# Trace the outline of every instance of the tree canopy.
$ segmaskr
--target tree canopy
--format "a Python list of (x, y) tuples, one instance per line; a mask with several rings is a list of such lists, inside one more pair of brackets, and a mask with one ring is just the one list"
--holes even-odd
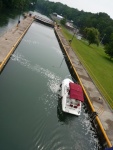
[(113, 32), (110, 38), (110, 40), (108, 44), (106, 44), (105, 48), (105, 52), (108, 56), (109, 54), (110, 59), (112, 59), (113, 57)]
[(62, 19), (61, 19), (60, 23), (63, 25), (67, 24), (66, 23), (66, 19), (64, 18)]
[(85, 27), (89, 28), (93, 27), (94, 28), (98, 29), (98, 30), (100, 34), (100, 41), (105, 34), (107, 34), (106, 35), (103, 40), (102, 39), (103, 44), (109, 43), (111, 34), (113, 33), (113, 19), (111, 19), (109, 15), (105, 13), (96, 13), (96, 14), (88, 12), (80, 11), (77, 9), (68, 7), (68, 6), (63, 4), (59, 2), (55, 3), (56, 2), (51, 2), (48, 0), (0, 0), (0, 9), (5, 8), (11, 8), (11, 9), (15, 8), (19, 9), (18, 8), (24, 9), (24, 8), (29, 6), (30, 3), (37, 3), (37, 9), (46, 15), (48, 15), (54, 12), (55, 12), (60, 15), (61, 15), (65, 18), (69, 20), (73, 20), (74, 25), (78, 28), (83, 35)]
[(24, 6), (25, 7), (31, 3), (32, 1), (34, 3), (35, 2), (36, 4), (37, 0), (0, 0), (0, 9), (5, 8), (3, 7), (8, 8), (22, 8), (22, 10)]
[(84, 30), (85, 36), (89, 43), (89, 45), (92, 44), (97, 44), (98, 47), (99, 45), (99, 31), (95, 28), (91, 27), (93, 28), (85, 28)]
[(98, 13), (94, 14), (89, 12), (80, 11), (74, 8), (71, 8), (66, 5), (61, 4), (63, 3), (57, 2), (58, 3), (47, 1), (49, 0), (37, 0), (37, 9), (46, 14), (46, 15), (50, 15), (48, 14), (55, 12), (60, 15), (61, 15), (66, 18), (70, 20), (73, 20), (74, 25), (78, 27), (81, 33), (83, 33), (83, 32), (86, 27), (89, 28), (93, 27), (97, 29), (99, 29), (98, 30), (100, 34), (100, 41), (105, 34), (107, 34), (106, 35), (103, 40), (103, 44), (105, 44), (109, 42), (111, 33), (113, 33), (113, 21), (110, 17), (110, 16), (105, 13)]

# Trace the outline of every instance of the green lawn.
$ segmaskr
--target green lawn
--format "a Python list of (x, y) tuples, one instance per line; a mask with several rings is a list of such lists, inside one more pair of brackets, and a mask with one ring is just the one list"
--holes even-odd
[[(71, 44), (71, 45), (73, 49), (76, 53), (80, 60), (87, 70), (91, 77), (94, 81), (96, 85), (97, 85), (99, 89), (106, 99), (111, 107), (113, 108), (113, 61), (109, 60), (108, 56), (106, 55), (102, 46), (97, 47), (96, 45), (88, 45), (87, 41), (79, 40), (78, 40), (75, 38), (74, 38)], [(66, 39), (68, 40), (72, 38), (72, 35), (64, 28), (62, 28), (62, 32)]]

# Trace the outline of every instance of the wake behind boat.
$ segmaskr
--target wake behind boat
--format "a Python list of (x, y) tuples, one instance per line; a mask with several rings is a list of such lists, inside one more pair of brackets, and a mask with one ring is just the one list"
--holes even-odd
[(85, 101), (84, 100), (83, 92), (82, 87), (78, 84), (74, 83), (73, 81), (68, 78), (67, 78), (63, 80), (61, 85), (61, 89), (62, 105), (62, 110), (65, 112), (79, 116), (81, 113), (81, 102)]

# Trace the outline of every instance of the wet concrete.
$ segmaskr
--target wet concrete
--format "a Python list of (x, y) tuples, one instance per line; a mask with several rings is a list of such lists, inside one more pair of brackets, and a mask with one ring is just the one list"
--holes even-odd
[(61, 29), (56, 27), (55, 28), (55, 33), (57, 34), (58, 38), (66, 51), (67, 52), (69, 56), (73, 66), (75, 69), (86, 92), (94, 108), (94, 109), (98, 114), (99, 119), (102, 125), (110, 143), (109, 146), (112, 145), (113, 145), (113, 111), (109, 106), (107, 102), (103, 96), (100, 92), (96, 85), (95, 85), (93, 81), (84, 67), (79, 60), (76, 54), (71, 47), (69, 43), (64, 37), (61, 32)]

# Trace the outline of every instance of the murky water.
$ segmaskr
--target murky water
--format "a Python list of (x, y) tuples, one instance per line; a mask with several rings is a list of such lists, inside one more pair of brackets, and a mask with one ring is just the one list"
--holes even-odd
[(58, 93), (59, 85), (66, 76), (70, 74), (62, 53), (53, 30), (53, 29), (45, 26), (36, 22), (34, 22), (20, 44), (19, 45), (4, 69), (0, 76), (0, 150), (94, 150), (101, 149), (97, 136), (89, 120), (89, 116), (86, 112), (84, 105), (82, 105), (82, 114), (78, 117), (71, 115), (63, 113), (61, 109), (61, 102), (58, 97)]

